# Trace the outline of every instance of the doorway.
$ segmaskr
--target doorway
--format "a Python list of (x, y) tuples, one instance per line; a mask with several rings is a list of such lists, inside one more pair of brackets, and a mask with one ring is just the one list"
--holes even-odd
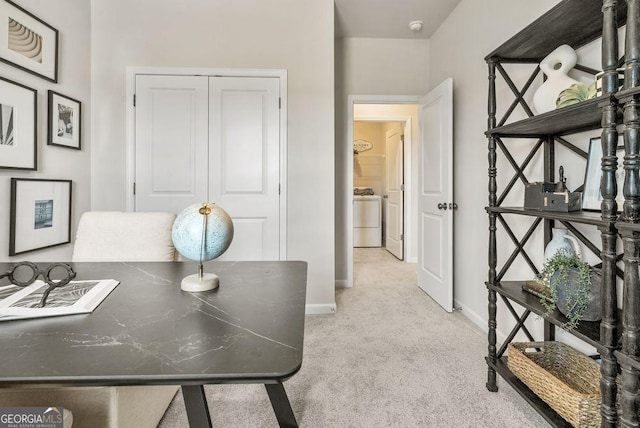
[(406, 121), (388, 121), (367, 119), (363, 120), (355, 120), (353, 125), (354, 131), (353, 166), (354, 248), (383, 248), (399, 260), (404, 260), (405, 251), (404, 238), (404, 190), (405, 186), (404, 169), (404, 146), (405, 134), (410, 133), (411, 127), (411, 118), (407, 117)]
[[(392, 124), (401, 129), (400, 134), (404, 136), (399, 146), (401, 151), (398, 159), (403, 167), (401, 179), (397, 181), (402, 210), (400, 216), (401, 224), (395, 228), (401, 251), (398, 263), (417, 263), (417, 242), (413, 236), (417, 227), (417, 216), (414, 208), (417, 195), (413, 184), (417, 182), (417, 173), (416, 156), (419, 131), (418, 110), (419, 97), (405, 96), (349, 96), (347, 129), (348, 131), (347, 144), (351, 145), (357, 138), (357, 123), (375, 124), (385, 130), (382, 138), (386, 140), (386, 130), (392, 129)], [(345, 186), (349, 191), (345, 202), (347, 222), (347, 286), (353, 286), (354, 260), (354, 204), (353, 187), (359, 187), (354, 167), (346, 169)], [(347, 163), (356, 167), (370, 151), (357, 154), (349, 147)], [(384, 218), (388, 223), (388, 198), (384, 198), (388, 189), (380, 184), (379, 193), (383, 202)], [(387, 244), (388, 224), (384, 224), (384, 245)], [(358, 259), (361, 260), (362, 251), (358, 250)], [(387, 160), (385, 141), (385, 161)]]

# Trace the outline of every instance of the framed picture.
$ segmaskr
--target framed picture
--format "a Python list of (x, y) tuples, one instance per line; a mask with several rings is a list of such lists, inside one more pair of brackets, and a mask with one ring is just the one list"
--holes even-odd
[(44, 248), (65, 244), (71, 242), (71, 216), (72, 180), (58, 180), (15, 178), (11, 178), (10, 230), (9, 249), (9, 255), (12, 256)]
[[(591, 210), (600, 211), (601, 207), (602, 197), (600, 189), (602, 174), (601, 164), (602, 152), (601, 138), (597, 137), (590, 140), (585, 177), (582, 206), (583, 210)], [(616, 152), (618, 159), (616, 175), (617, 189), (617, 195), (616, 199), (618, 206), (618, 211), (622, 211), (622, 205), (624, 201), (623, 193), (624, 175), (623, 163), (625, 152), (623, 141), (623, 137), (620, 135)]]
[(60, 146), (80, 150), (81, 148), (81, 102), (53, 91), (49, 89), (48, 94), (48, 145)]
[(37, 162), (36, 140), (37, 130), (37, 91), (19, 83), (0, 77), (0, 168), (15, 169), (36, 170)]
[(58, 30), (9, 0), (0, 0), (0, 61), (4, 62), (57, 84), (58, 64)]

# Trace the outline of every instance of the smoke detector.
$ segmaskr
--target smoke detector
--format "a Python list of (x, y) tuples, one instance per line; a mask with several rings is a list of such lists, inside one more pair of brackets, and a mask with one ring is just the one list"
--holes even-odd
[(418, 32), (422, 30), (423, 26), (423, 21), (419, 20), (417, 20), (409, 23), (409, 27), (411, 31), (416, 32)]

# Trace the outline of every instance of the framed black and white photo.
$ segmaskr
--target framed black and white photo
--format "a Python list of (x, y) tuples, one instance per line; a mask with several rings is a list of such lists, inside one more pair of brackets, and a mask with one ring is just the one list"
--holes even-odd
[(4, 62), (57, 84), (58, 62), (58, 30), (9, 0), (0, 0), (0, 61)]
[(12, 256), (40, 249), (69, 243), (71, 239), (71, 218), (72, 180), (51, 180), (43, 179), (11, 178), (10, 230), (9, 249), (9, 255)]
[(33, 89), (0, 76), (0, 168), (32, 170), (36, 170), (37, 164), (36, 138), (37, 132), (37, 91)]
[[(602, 174), (601, 164), (602, 152), (601, 138), (597, 137), (590, 140), (585, 177), (582, 201), (582, 206), (583, 210), (590, 210), (601, 211), (602, 196), (600, 190)], [(621, 211), (624, 200), (623, 192), (624, 176), (623, 162), (625, 153), (623, 138), (620, 135), (616, 151), (618, 159), (616, 175), (617, 191), (616, 199), (618, 206), (618, 211)]]
[(48, 139), (47, 144), (81, 150), (81, 103), (82, 102), (50, 90), (48, 92)]

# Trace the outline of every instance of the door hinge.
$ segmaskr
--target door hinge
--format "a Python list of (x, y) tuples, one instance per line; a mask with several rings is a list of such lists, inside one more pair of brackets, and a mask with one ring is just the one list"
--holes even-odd
[(281, 98), (279, 97), (278, 101), (279, 109), (281, 109)]
[(133, 186), (133, 195), (136, 195), (136, 184), (134, 181)]
[(404, 241), (404, 234), (401, 234), (400, 236), (400, 240), (403, 241)]
[(282, 194), (281, 193), (281, 184), (279, 184), (278, 187), (278, 195)]
[(133, 105), (135, 108), (136, 104), (136, 94), (133, 94)]
[(400, 189), (401, 191), (405, 191), (405, 184), (402, 184), (400, 187)]

